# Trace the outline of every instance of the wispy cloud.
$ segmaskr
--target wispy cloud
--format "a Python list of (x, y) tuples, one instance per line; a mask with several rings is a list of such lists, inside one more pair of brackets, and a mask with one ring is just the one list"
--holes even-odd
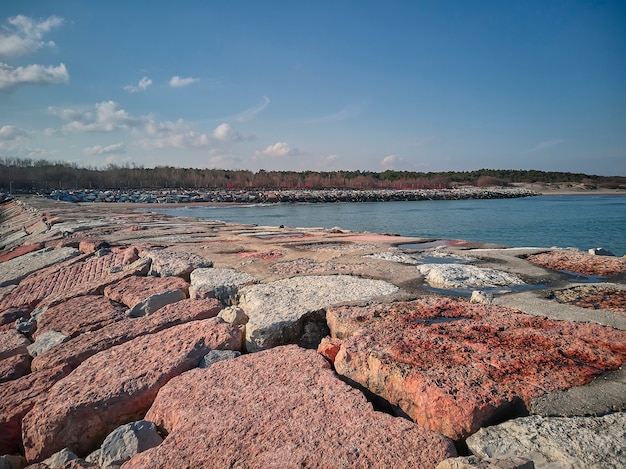
[(183, 78), (179, 76), (174, 76), (170, 79), (169, 84), (170, 86), (175, 88), (179, 88), (188, 86), (197, 82), (201, 80), (199, 78), (187, 77)]
[(275, 158), (283, 158), (291, 156), (295, 156), (299, 154), (299, 150), (296, 148), (291, 146), (285, 142), (277, 142), (276, 144), (270, 145), (263, 150), (255, 152), (254, 157), (255, 159), (260, 157)]
[(43, 36), (55, 28), (61, 26), (65, 20), (56, 16), (51, 16), (44, 20), (35, 20), (23, 15), (18, 15), (7, 19), (8, 26), (3, 26), (3, 29), (9, 34), (0, 34), (0, 56), (8, 57), (12, 57), (24, 55), (32, 53), (43, 47), (51, 47), (55, 45), (53, 41), (44, 41)]
[(564, 140), (558, 139), (551, 139), (553, 140), (548, 140), (542, 141), (535, 145), (530, 151), (541, 151), (561, 144), (564, 143)]
[(83, 150), (85, 155), (108, 155), (121, 154), (126, 153), (126, 147), (123, 141), (119, 143), (103, 146), (95, 145), (97, 146), (88, 147)]
[(27, 137), (29, 133), (24, 130), (11, 125), (6, 125), (1, 127), (0, 128), (0, 140), (3, 141), (15, 140)]
[(399, 156), (395, 154), (391, 154), (386, 156), (380, 161), (380, 164), (383, 168), (388, 169), (394, 169), (394, 168), (397, 164), (404, 163), (406, 160), (402, 157)]
[(124, 90), (131, 93), (136, 93), (141, 91), (145, 91), (151, 84), (152, 86), (152, 80), (150, 79), (146, 76), (143, 76), (139, 81), (137, 85), (133, 85), (131, 84), (124, 86)]
[(45, 66), (37, 64), (17, 67), (13, 67), (5, 63), (0, 63), (0, 91), (11, 91), (18, 86), (28, 84), (36, 85), (59, 84), (69, 83), (69, 74), (64, 64), (62, 63), (56, 67), (52, 66)]
[(249, 121), (253, 119), (260, 113), (267, 108), (270, 103), (270, 99), (266, 96), (263, 96), (262, 102), (258, 105), (254, 107), (245, 110), (235, 115), (232, 120), (239, 122), (245, 122)]
[(357, 116), (365, 109), (367, 105), (367, 101), (362, 101), (350, 104), (339, 110), (331, 114), (316, 117), (303, 121), (306, 123), (310, 123), (333, 122), (346, 120)]

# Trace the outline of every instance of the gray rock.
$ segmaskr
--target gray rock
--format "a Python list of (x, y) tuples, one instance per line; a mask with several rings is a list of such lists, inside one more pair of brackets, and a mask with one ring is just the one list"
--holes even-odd
[(25, 254), (5, 262), (0, 263), (0, 287), (18, 283), (24, 278), (30, 274), (37, 271), (80, 254), (77, 249), (68, 247), (58, 249), (46, 248), (41, 250)]
[(64, 449), (54, 454), (48, 458), (42, 461), (42, 463), (47, 465), (51, 469), (57, 469), (62, 467), (65, 463), (69, 461), (78, 459), (78, 456), (72, 452), (68, 448), (64, 448)]
[(105, 439), (99, 449), (87, 456), (86, 460), (97, 465), (103, 469), (117, 469), (126, 461), (136, 454), (140, 453), (148, 449), (158, 446), (163, 440), (157, 432), (156, 426), (152, 422), (144, 420), (139, 420), (119, 427), (109, 434)]
[(57, 331), (47, 331), (37, 337), (36, 341), (27, 347), (28, 352), (33, 358), (62, 343), (70, 338), (66, 335)]
[(244, 325), (248, 322), (249, 318), (242, 309), (236, 306), (231, 306), (221, 310), (218, 314), (218, 317), (222, 318), (225, 321), (230, 323), (234, 325)]
[(213, 266), (212, 262), (207, 260), (202, 257), (192, 253), (174, 252), (164, 249), (144, 250), (139, 256), (143, 258), (149, 258), (151, 261), (151, 267), (148, 275), (165, 277), (170, 276), (177, 276), (189, 280), (190, 273), (195, 269), (209, 267)]
[(507, 458), (489, 458), (483, 459), (476, 456), (464, 457), (450, 458), (443, 461), (436, 466), (436, 469), (534, 469), (535, 467), (534, 463), (530, 460), (526, 458), (515, 457)]
[(26, 467), (27, 463), (26, 459), (22, 456), (16, 455), (0, 455), (0, 469), (22, 469)]
[(344, 275), (334, 276), (310, 276), (279, 280), (271, 283), (247, 286), (240, 290), (239, 305), (249, 318), (246, 328), (246, 347), (249, 352), (264, 350), (275, 346), (293, 343), (309, 348), (317, 347), (322, 337), (329, 333), (325, 318), (325, 308), (357, 301), (365, 301), (394, 294), (399, 291), (398, 287), (387, 282)]
[(200, 363), (198, 367), (201, 368), (207, 368), (213, 364), (220, 361), (236, 358), (240, 356), (242, 352), (230, 350), (212, 350), (204, 356)]
[(0, 331), (0, 360), (16, 355), (24, 354), (28, 354), (28, 347), (31, 343), (26, 337), (15, 330)]
[(476, 290), (472, 292), (470, 299), (470, 303), (487, 304), (487, 305), (492, 304), (493, 300), (493, 295), (490, 293), (482, 291)]
[(621, 412), (600, 417), (549, 417), (533, 416), (515, 419), (498, 425), (481, 429), (466, 440), (469, 449), (475, 454), (482, 457), (504, 457), (517, 456), (532, 459), (537, 469), (553, 469), (557, 468), (576, 469), (623, 469), (626, 465), (626, 414)]
[(249, 274), (232, 269), (224, 268), (198, 268), (191, 272), (189, 292), (191, 298), (199, 299), (208, 298), (217, 298), (225, 304), (229, 305), (233, 303), (240, 288), (246, 285), (259, 283), (257, 279)]
[(607, 256), (615, 256), (612, 252), (600, 247), (597, 248), (589, 249), (588, 252), (590, 255)]
[(36, 331), (37, 327), (37, 321), (32, 318), (26, 319), (22, 318), (18, 318), (15, 323), (15, 327), (16, 331), (29, 337), (32, 337), (32, 334)]
[(131, 317), (140, 317), (149, 315), (161, 308), (167, 305), (181, 300), (186, 298), (185, 293), (180, 290), (173, 290), (157, 294), (153, 294), (130, 309), (128, 313)]
[(379, 252), (363, 256), (365, 258), (370, 258), (390, 261), (393, 262), (412, 265), (416, 265), (420, 263), (419, 259), (415, 256), (398, 251), (386, 251), (384, 252)]
[(417, 267), (418, 271), (422, 274), (429, 285), (436, 288), (474, 288), (497, 287), (518, 286), (526, 283), (515, 275), (505, 272), (490, 268), (483, 268), (472, 265), (454, 264), (424, 264)]

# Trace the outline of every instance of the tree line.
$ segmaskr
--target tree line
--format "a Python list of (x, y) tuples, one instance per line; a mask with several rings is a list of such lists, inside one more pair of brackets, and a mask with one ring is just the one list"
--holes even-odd
[(262, 169), (257, 172), (245, 170), (201, 169), (163, 166), (148, 169), (134, 164), (116, 165), (111, 164), (104, 168), (82, 167), (72, 163), (4, 157), (0, 157), (0, 192), (47, 192), (57, 189), (73, 190), (86, 189), (160, 189), (164, 188), (205, 189), (291, 189), (299, 188), (316, 189), (340, 188), (345, 189), (419, 189), (448, 188), (461, 185), (488, 186), (503, 186), (513, 183), (581, 183), (596, 187), (617, 188), (626, 188), (626, 177), (617, 176), (611, 177), (562, 172), (547, 172), (535, 170), (508, 170), (482, 169), (474, 171), (420, 172), (387, 170), (382, 172), (362, 171), (266, 171)]

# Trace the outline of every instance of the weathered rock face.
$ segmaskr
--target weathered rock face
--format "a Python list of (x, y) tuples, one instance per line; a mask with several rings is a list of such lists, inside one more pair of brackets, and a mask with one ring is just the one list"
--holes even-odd
[(164, 277), (176, 276), (184, 279), (188, 281), (191, 273), (194, 269), (212, 267), (212, 262), (192, 253), (174, 252), (164, 249), (153, 249), (141, 251), (140, 256), (151, 259), (151, 267), (149, 275)]
[(533, 461), (526, 458), (515, 457), (517, 456), (502, 458), (487, 458), (483, 459), (473, 455), (466, 457), (451, 458), (441, 462), (436, 467), (436, 469), (536, 469)]
[(37, 251), (43, 248), (43, 246), (40, 242), (35, 244), (26, 244), (18, 247), (7, 252), (0, 253), (0, 263), (2, 263), (18, 257), (32, 252)]
[(152, 403), (159, 389), (173, 377), (197, 365), (205, 354), (211, 349), (225, 349), (240, 350), (242, 341), (240, 329), (215, 318), (173, 327), (161, 332), (137, 338), (121, 346), (104, 351), (91, 357), (48, 391), (46, 399), (38, 402), (23, 420), (22, 431), (26, 457), (30, 461), (38, 461), (65, 447), (69, 448), (81, 457), (91, 451), (98, 442), (119, 425), (141, 418)]
[(554, 270), (563, 270), (586, 275), (596, 275), (605, 277), (615, 275), (626, 271), (626, 259), (622, 258), (590, 255), (578, 251), (570, 250), (560, 250), (527, 256), (527, 260), (534, 264)]
[(0, 286), (5, 286), (11, 284), (17, 284), (28, 275), (39, 270), (78, 255), (79, 251), (73, 248), (51, 249), (48, 248), (29, 253), (4, 262), (0, 263)]
[(27, 348), (31, 343), (26, 337), (15, 330), (9, 330), (0, 332), (0, 360), (16, 355), (29, 353), (28, 352)]
[(192, 298), (217, 298), (225, 304), (232, 304), (240, 288), (246, 285), (257, 283), (256, 278), (244, 272), (240, 272), (233, 269), (217, 268), (198, 268), (191, 272), (190, 278), (191, 282), (188, 295)]
[(473, 265), (455, 264), (422, 264), (417, 267), (418, 271), (422, 274), (429, 285), (436, 288), (474, 288), (497, 287), (503, 287), (519, 285), (523, 285), (526, 283), (515, 275), (500, 271), (495, 269), (479, 267)]
[(592, 324), (570, 323), (529, 316), (509, 309), (442, 298), (428, 298), (415, 301), (363, 307), (338, 307), (327, 310), (327, 320), (333, 337), (343, 339), (334, 363), (338, 373), (356, 382), (405, 412), (419, 424), (458, 440), (471, 434), (483, 425), (524, 410), (525, 404), (539, 395), (587, 383), (604, 370), (617, 369), (626, 359), (626, 332)]
[(606, 309), (612, 312), (626, 316), (626, 290), (621, 290), (605, 286), (586, 285), (582, 286), (576, 286), (560, 290), (553, 291), (550, 297), (562, 304), (563, 303), (591, 309)]
[[(452, 441), (405, 420), (374, 411), (363, 395), (339, 380), (322, 357), (313, 351), (290, 345), (213, 364), (209, 369), (192, 370), (170, 381), (160, 392), (146, 417), (169, 432), (162, 445), (139, 454), (123, 465), (125, 469), (145, 467), (157, 468), (192, 467), (433, 467), (440, 461), (456, 454)], [(224, 409), (239, 409), (237, 413)], [(196, 435), (202, 435), (201, 443)]]
[(620, 469), (626, 467), (626, 413), (617, 413), (599, 417), (574, 417), (570, 418), (530, 416), (513, 420), (494, 426), (481, 429), (466, 441), (472, 452), (482, 457), (500, 457), (514, 455), (531, 458), (537, 469), (559, 468), (584, 469), (590, 468), (601, 469)]
[(52, 385), (69, 373), (69, 367), (59, 367), (29, 374), (17, 379), (0, 384), (0, 429), (0, 454), (14, 454), (19, 451), (21, 443), (21, 425), (23, 417)]
[(38, 336), (37, 340), (33, 343), (27, 347), (28, 352), (33, 358), (41, 354), (66, 341), (70, 337), (60, 332), (50, 330), (43, 333)]
[(286, 279), (264, 284), (248, 286), (240, 290), (239, 305), (249, 318), (246, 328), (246, 347), (248, 351), (258, 351), (285, 344), (296, 343), (305, 347), (316, 347), (326, 331), (324, 308), (353, 301), (363, 301), (396, 293), (399, 289), (388, 282), (341, 275), (335, 276), (311, 276)]
[(74, 298), (45, 310), (37, 319), (37, 329), (34, 335), (35, 339), (41, 334), (48, 331), (58, 331), (69, 337), (75, 337), (82, 333), (99, 329), (111, 323), (119, 321), (127, 317), (124, 306), (113, 302), (104, 296), (89, 295)]
[(32, 365), (33, 371), (65, 364), (75, 368), (83, 361), (99, 352), (124, 343), (141, 336), (158, 332), (172, 326), (215, 317), (219, 312), (221, 307), (217, 299), (196, 300), (187, 299), (165, 306), (149, 316), (138, 318), (130, 318), (111, 324), (89, 334), (83, 334), (38, 356), (33, 361)]
[(130, 309), (131, 316), (142, 316), (150, 314), (164, 306), (181, 300), (187, 297), (189, 285), (186, 281), (178, 277), (165, 277), (161, 278), (149, 277), (138, 277), (132, 276), (112, 285), (108, 286), (104, 289), (104, 295), (113, 301), (127, 305)]
[(31, 356), (27, 354), (19, 354), (0, 360), (0, 383), (13, 380), (28, 374), (31, 370), (30, 368)]
[(13, 328), (15, 321), (19, 319), (25, 319), (29, 317), (30, 313), (30, 308), (18, 307), (10, 307), (0, 313), (0, 326), (9, 325)]

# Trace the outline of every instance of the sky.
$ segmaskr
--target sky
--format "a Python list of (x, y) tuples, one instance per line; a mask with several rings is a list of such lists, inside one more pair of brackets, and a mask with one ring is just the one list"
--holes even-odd
[(112, 165), (162, 166), (258, 170), (470, 171), (484, 168), (579, 172), (597, 175), (626, 176), (626, 1), (462, 0), (310, 0), (152, 1), (3, 0), (0, 4), (0, 157), (69, 162), (82, 166), (102, 168)]

